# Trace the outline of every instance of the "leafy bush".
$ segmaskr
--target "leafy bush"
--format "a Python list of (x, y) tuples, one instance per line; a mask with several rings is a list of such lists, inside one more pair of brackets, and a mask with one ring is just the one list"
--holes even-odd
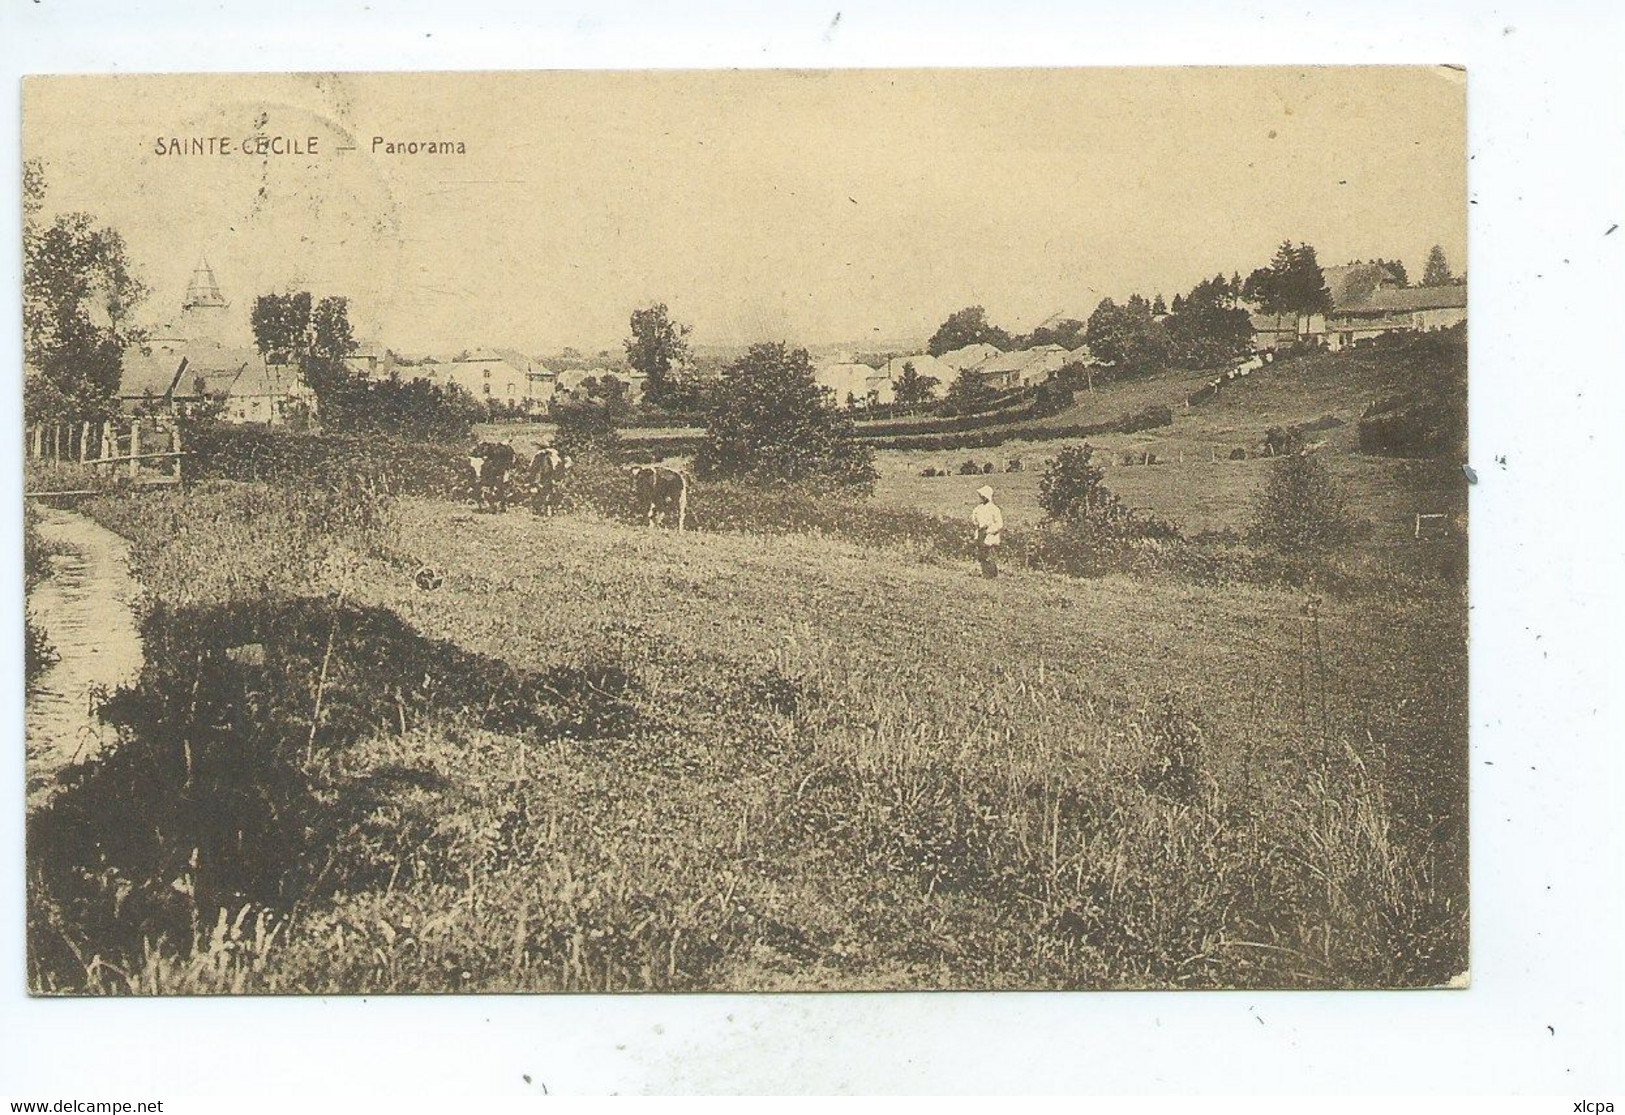
[(1263, 440), (1264, 452), (1269, 456), (1282, 456), (1299, 453), (1303, 449), (1304, 439), (1301, 431), (1296, 426), (1285, 428), (1275, 425), (1267, 430)]
[(1397, 393), (1371, 404), (1363, 414), (1358, 429), (1359, 445), (1363, 452), (1396, 456), (1465, 458), (1467, 442), (1467, 358), (1464, 326), (1419, 335), (1409, 334), (1385, 335), (1377, 339), (1385, 364), (1392, 369), (1392, 381), (1401, 388)]
[(58, 656), (54, 646), (44, 630), (35, 623), (32, 613), (25, 611), (24, 644), (25, 685), (31, 685), (37, 677), (58, 660)]
[(1172, 425), (1174, 415), (1167, 405), (1155, 404), (1102, 423), (1051, 426), (1038, 424), (1024, 425), (999, 425), (989, 429), (959, 434), (924, 435), (902, 435), (880, 438), (866, 438), (864, 443), (876, 449), (896, 449), (926, 452), (992, 448), (1010, 441), (1043, 441), (1093, 437), (1111, 433), (1131, 433)]
[(1283, 457), (1272, 467), (1266, 486), (1259, 499), (1250, 533), (1254, 540), (1291, 552), (1325, 550), (1342, 544), (1354, 537), (1358, 524), (1350, 511), (1346, 495), (1321, 458), (1314, 454), (1299, 452)]
[(1040, 478), (1038, 499), (1048, 521), (1052, 522), (1083, 517), (1105, 517), (1120, 501), (1104, 484), (1105, 472), (1093, 462), (1094, 450), (1087, 442), (1080, 446), (1069, 446), (1062, 448)]
[(718, 390), (705, 437), (694, 460), (695, 473), (702, 478), (750, 479), (760, 482), (798, 482), (870, 491), (877, 478), (871, 450), (857, 439), (851, 417), (831, 407), (814, 378), (811, 362), (806, 349), (791, 349), (783, 343), (754, 344), (745, 356), (725, 369), (722, 387)]
[[(342, 428), (344, 433), (356, 436), (391, 436), (411, 440), (436, 441), (460, 441), (470, 439), (474, 424), (488, 419), (488, 409), (455, 384), (438, 385), (422, 379), (401, 380), (397, 375), (383, 381), (352, 379), (342, 385)], [(334, 424), (328, 415), (323, 421), (330, 426)]]
[(188, 459), (187, 470), (192, 479), (270, 480), (335, 489), (370, 486), (389, 493), (461, 498), (467, 485), (467, 453), (462, 446), (400, 440), (381, 436), (361, 437), (326, 434), (292, 433), (252, 427), (205, 423), (188, 428), (184, 445), (194, 456)]
[(555, 446), (561, 453), (577, 459), (599, 454), (613, 460), (619, 456), (620, 444), (614, 415), (609, 407), (592, 403), (582, 403), (556, 408), (552, 414), (556, 425)]
[(909, 421), (859, 421), (856, 427), (859, 437), (867, 439), (900, 436), (965, 432), (1013, 423), (1037, 416), (1029, 404), (980, 411), (976, 413)]
[(1060, 413), (1073, 405), (1075, 398), (1074, 390), (1057, 379), (1052, 379), (1038, 385), (1030, 411), (1033, 417), (1046, 417)]

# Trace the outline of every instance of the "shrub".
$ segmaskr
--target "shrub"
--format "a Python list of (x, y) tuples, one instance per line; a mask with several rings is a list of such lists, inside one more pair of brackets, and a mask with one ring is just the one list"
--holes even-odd
[(1039, 502), (1049, 522), (1095, 516), (1104, 517), (1118, 502), (1117, 497), (1104, 486), (1104, 471), (1093, 463), (1094, 449), (1087, 442), (1081, 446), (1069, 446), (1062, 449), (1039, 480)]
[(1349, 510), (1347, 498), (1323, 461), (1315, 454), (1295, 453), (1280, 459), (1272, 468), (1268, 481), (1258, 503), (1250, 533), (1253, 539), (1289, 551), (1316, 551), (1331, 548), (1346, 542), (1354, 536), (1357, 524)]
[(1274, 426), (1267, 430), (1262, 442), (1267, 456), (1282, 456), (1299, 453), (1304, 445), (1303, 435), (1297, 427), (1286, 427)]
[(58, 660), (58, 656), (45, 631), (35, 623), (31, 612), (25, 611), (25, 660), (25, 684), (31, 684), (37, 677)]
[(968, 459), (960, 465), (958, 471), (959, 475), (975, 475), (980, 474), (981, 470), (980, 466), (976, 461)]
[(383, 381), (356, 380), (343, 386), (342, 417), (343, 433), (364, 436), (392, 436), (413, 440), (436, 441), (460, 441), (470, 439), (474, 424), (487, 419), (487, 408), (455, 384), (438, 385), (421, 379), (403, 380), (394, 375)]
[(590, 402), (559, 407), (554, 410), (553, 415), (556, 425), (555, 448), (565, 455), (578, 458), (600, 455), (612, 460), (620, 456), (620, 443), (614, 416), (610, 407)]
[[(916, 435), (962, 433), (1006, 425), (1037, 416), (1029, 405), (1020, 405), (953, 416), (905, 421), (858, 421), (856, 428), (859, 436), (866, 439)], [(876, 408), (869, 408), (866, 414), (873, 414)]]
[(208, 422), (188, 426), (184, 445), (193, 455), (186, 464), (191, 479), (270, 480), (331, 490), (368, 486), (390, 493), (456, 498), (464, 494), (468, 466), (466, 447), (395, 439), (381, 436), (361, 437), (327, 434), (303, 434)]
[[(50, 557), (57, 550), (38, 534), (33, 507), (24, 504), (24, 557), (25, 591), (28, 591), (51, 574)], [(25, 608), (25, 660), (25, 684), (32, 683), (36, 677), (57, 660), (57, 655), (44, 630), (35, 624), (32, 613)]]
[(1033, 417), (1045, 417), (1060, 413), (1073, 405), (1075, 398), (1073, 389), (1057, 379), (1038, 384), (1031, 409)]
[(760, 482), (788, 481), (871, 491), (877, 478), (871, 450), (857, 439), (851, 417), (832, 408), (815, 380), (807, 351), (775, 343), (753, 345), (745, 356), (725, 369), (723, 383), (717, 392), (706, 435), (693, 462), (698, 477), (748, 479)]

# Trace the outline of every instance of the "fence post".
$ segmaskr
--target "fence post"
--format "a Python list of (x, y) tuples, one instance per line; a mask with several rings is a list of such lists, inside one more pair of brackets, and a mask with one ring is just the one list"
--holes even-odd
[(91, 424), (88, 420), (82, 423), (80, 442), (79, 459), (81, 463), (89, 459), (91, 439)]
[(132, 481), (139, 479), (140, 462), (138, 458), (140, 451), (141, 429), (141, 420), (137, 418), (131, 420), (130, 447), (129, 476)]
[(104, 459), (116, 456), (116, 442), (111, 421), (103, 421), (101, 428), (101, 437), (100, 441), (101, 447), (100, 458)]
[(181, 428), (178, 421), (171, 426), (171, 435), (172, 449), (175, 454), (174, 459), (174, 479), (177, 487), (184, 487), (183, 473), (182, 440)]

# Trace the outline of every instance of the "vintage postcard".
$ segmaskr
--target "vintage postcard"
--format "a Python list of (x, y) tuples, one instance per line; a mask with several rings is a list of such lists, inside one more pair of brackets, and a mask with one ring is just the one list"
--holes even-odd
[(36, 994), (748, 991), (1450, 987), (1468, 981), (1466, 73), (1443, 67), (441, 73), (31, 77), (24, 85), (23, 405), (26, 417), (28, 987)]

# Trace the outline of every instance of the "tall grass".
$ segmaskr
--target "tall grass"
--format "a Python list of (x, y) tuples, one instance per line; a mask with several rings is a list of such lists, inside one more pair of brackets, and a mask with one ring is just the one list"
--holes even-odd
[[(803, 538), (724, 532), (699, 541), (581, 516), (552, 522), (334, 493), (224, 487), (96, 505), (98, 515), (133, 538), (137, 574), (148, 587), (148, 668), (111, 707), (122, 741), (30, 820), (30, 983), (37, 991), (99, 993), (933, 987), (1385, 986), (1439, 984), (1465, 969), (1464, 709), (1446, 698), (1461, 684), (1459, 632), (1450, 622), (1401, 624), (1369, 603), (1263, 623), (1226, 592), (1198, 599), (1216, 638), (1268, 639), (1225, 677), (1081, 646), (1078, 633), (1140, 606), (1145, 586), (1096, 601), (1082, 630), (1057, 586), (997, 584), (1022, 624), (966, 623), (943, 599), (946, 571), (816, 535), (825, 504), (781, 512)], [(445, 562), (445, 586), (428, 593), (402, 573), (426, 550)]]

